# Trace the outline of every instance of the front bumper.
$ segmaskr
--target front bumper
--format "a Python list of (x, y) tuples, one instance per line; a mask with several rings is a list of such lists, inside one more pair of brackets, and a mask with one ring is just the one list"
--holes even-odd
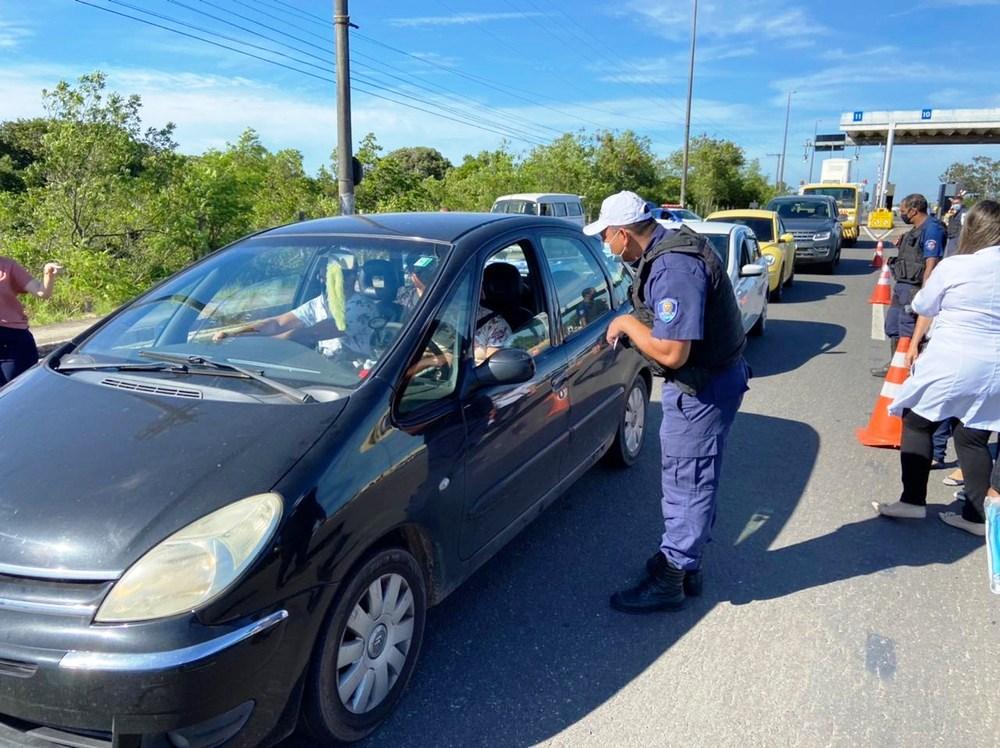
[[(0, 745), (88, 745), (129, 746), (212, 745), (212, 734), (228, 733), (234, 746), (257, 745), (277, 724), (294, 686), (280, 663), (295, 637), (286, 635), (289, 614), (281, 609), (254, 620), (245, 620), (222, 626), (205, 626), (192, 616), (151, 623), (97, 626), (81, 620), (74, 625), (62, 617), (36, 616), (30, 627), (15, 625), (3, 632), (3, 626), (14, 614), (0, 614)], [(52, 628), (62, 626), (60, 640), (72, 642), (71, 647), (52, 648)]]
[(829, 262), (834, 256), (835, 245), (832, 242), (814, 243), (809, 242), (797, 241), (796, 247), (795, 260), (796, 265), (802, 265), (824, 263)]

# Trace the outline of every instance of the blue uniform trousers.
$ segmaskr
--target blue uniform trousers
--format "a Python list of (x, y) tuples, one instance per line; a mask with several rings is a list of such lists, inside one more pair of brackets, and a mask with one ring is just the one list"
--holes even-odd
[(699, 569), (705, 545), (709, 542), (715, 519), (722, 458), (728, 434), (747, 388), (748, 366), (741, 360), (735, 367), (717, 376), (696, 395), (685, 394), (670, 382), (665, 382), (662, 389), (663, 418), (660, 430), (662, 461), (661, 475), (664, 530), (660, 548), (674, 568), (691, 571)]
[(907, 311), (916, 293), (920, 290), (919, 286), (907, 283), (897, 282), (892, 291), (890, 308), (886, 312), (885, 327), (885, 334), (891, 338), (912, 337), (914, 331), (917, 315), (911, 311)]

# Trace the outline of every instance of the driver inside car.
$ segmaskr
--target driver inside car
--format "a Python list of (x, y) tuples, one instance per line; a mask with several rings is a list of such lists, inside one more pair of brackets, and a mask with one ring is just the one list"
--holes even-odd
[(324, 289), (320, 294), (291, 311), (245, 324), (229, 330), (220, 330), (211, 337), (214, 342), (219, 342), (226, 338), (246, 334), (258, 334), (292, 340), (315, 349), (323, 355), (334, 356), (344, 353), (366, 359), (374, 358), (372, 343), (372, 334), (379, 318), (377, 301), (357, 289), (357, 274), (353, 258), (330, 258), (322, 275)]

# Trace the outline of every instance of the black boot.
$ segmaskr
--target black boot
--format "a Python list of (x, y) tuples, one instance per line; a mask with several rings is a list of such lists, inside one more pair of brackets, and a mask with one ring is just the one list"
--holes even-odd
[(684, 572), (671, 566), (664, 557), (663, 566), (642, 580), (636, 587), (613, 594), (610, 600), (611, 607), (622, 612), (631, 613), (641, 613), (678, 610), (684, 605), (685, 600), (684, 585)]
[(890, 357), (889, 362), (884, 367), (878, 368), (874, 368), (870, 370), (873, 377), (884, 378), (888, 372), (897, 347), (899, 338), (895, 336), (888, 338), (890, 350)]
[[(685, 596), (690, 597), (697, 597), (701, 595), (703, 590), (703, 579), (701, 570), (685, 571), (683, 585)], [(659, 549), (646, 561), (645, 570), (648, 575), (653, 575), (662, 566), (668, 564), (664, 555)]]

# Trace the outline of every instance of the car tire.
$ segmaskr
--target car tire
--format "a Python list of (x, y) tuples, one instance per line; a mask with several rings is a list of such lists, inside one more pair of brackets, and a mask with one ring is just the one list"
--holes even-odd
[(774, 290), (770, 292), (769, 297), (769, 301), (774, 302), (780, 302), (782, 299), (783, 293), (783, 284), (779, 282), (779, 283)]
[(427, 603), (426, 585), (420, 565), (412, 555), (403, 549), (391, 548), (375, 552), (357, 568), (335, 601), (315, 649), (310, 667), (303, 709), (304, 726), (319, 745), (352, 742), (363, 739), (379, 727), (394, 710), (412, 674), (419, 656), (425, 626)]
[(760, 337), (765, 334), (767, 326), (767, 315), (768, 305), (766, 300), (762, 308), (761, 314), (749, 331), (748, 335), (755, 337)]
[(647, 411), (649, 400), (649, 393), (647, 385), (642, 375), (637, 375), (626, 393), (625, 404), (620, 422), (613, 442), (605, 456), (606, 461), (614, 466), (622, 468), (629, 467), (637, 461), (644, 442), (647, 420)]

